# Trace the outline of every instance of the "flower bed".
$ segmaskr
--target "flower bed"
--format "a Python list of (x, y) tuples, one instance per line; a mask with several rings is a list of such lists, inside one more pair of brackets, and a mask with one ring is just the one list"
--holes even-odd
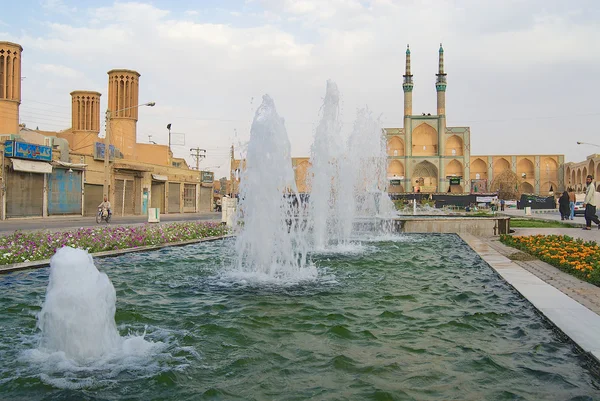
[(0, 265), (47, 259), (53, 256), (56, 250), (64, 246), (70, 246), (84, 249), (91, 253), (170, 243), (223, 235), (228, 233), (227, 228), (217, 223), (205, 222), (184, 222), (159, 225), (125, 226), (109, 226), (94, 228), (83, 228), (73, 231), (50, 233), (42, 231), (28, 233), (18, 232), (0, 238)]
[(600, 287), (600, 247), (596, 242), (592, 241), (586, 242), (580, 239), (574, 239), (568, 236), (560, 235), (548, 235), (520, 236), (501, 235), (500, 240), (505, 244), (513, 247), (537, 257), (537, 258), (581, 279), (596, 285)]

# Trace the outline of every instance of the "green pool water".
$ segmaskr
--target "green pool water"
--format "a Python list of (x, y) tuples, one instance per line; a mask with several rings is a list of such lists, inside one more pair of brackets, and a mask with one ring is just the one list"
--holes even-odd
[(108, 274), (117, 292), (117, 325), (122, 336), (145, 334), (145, 339), (157, 344), (147, 355), (126, 356), (81, 367), (59, 356), (42, 358), (35, 354), (39, 337), (36, 327), (36, 315), (41, 308), (48, 279), (48, 268), (0, 276), (0, 400), (495, 400), (600, 400), (600, 381), (597, 369), (576, 347), (545, 322), (530, 304), (503, 282), (480, 258), (455, 235), (402, 235), (349, 247), (328, 254), (312, 255), (320, 276), (313, 282), (287, 283), (258, 282), (226, 274), (233, 239), (95, 261), (98, 268)]

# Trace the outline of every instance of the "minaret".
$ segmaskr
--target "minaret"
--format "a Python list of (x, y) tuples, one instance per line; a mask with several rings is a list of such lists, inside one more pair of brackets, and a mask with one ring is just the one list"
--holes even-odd
[(99, 141), (98, 136), (100, 129), (100, 101), (101, 93), (93, 91), (74, 91), (70, 93), (72, 100), (72, 127), (73, 137), (72, 150), (76, 150), (82, 153), (91, 153), (93, 150), (94, 143)]
[(404, 102), (404, 117), (412, 115), (412, 104), (413, 76), (411, 73), (411, 69), (410, 52), (409, 45), (407, 45), (406, 55), (406, 59), (405, 74), (403, 75), (404, 81), (403, 79)]
[(139, 93), (139, 80), (140, 74), (135, 71), (123, 69), (115, 69), (108, 72), (109, 77), (108, 94), (108, 108), (111, 118), (110, 143), (120, 150), (123, 154), (125, 158), (133, 158), (135, 154), (136, 134), (136, 125), (138, 117)]
[(19, 108), (21, 101), (21, 55), (23, 48), (19, 45), (14, 43), (1, 41), (0, 44), (0, 134), (19, 134)]
[(441, 116), (445, 116), (445, 102), (446, 80), (446, 73), (444, 73), (444, 51), (441, 43), (440, 42), (439, 55), (439, 68), (437, 76), (436, 84), (437, 98), (437, 115)]

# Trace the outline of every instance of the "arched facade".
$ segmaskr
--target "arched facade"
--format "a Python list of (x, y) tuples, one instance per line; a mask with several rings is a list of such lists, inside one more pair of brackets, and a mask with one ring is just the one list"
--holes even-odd
[[(529, 178), (533, 179), (535, 176), (535, 170), (534, 165), (532, 161), (526, 158), (522, 158), (518, 161), (517, 166), (517, 174), (518, 176), (524, 178), (522, 179)], [(525, 174), (525, 177), (522, 175)]]
[(453, 135), (446, 140), (445, 153), (446, 156), (463, 156), (463, 141), (458, 135)]
[(436, 192), (437, 188), (438, 176), (438, 170), (435, 165), (428, 161), (422, 161), (416, 165), (413, 171), (412, 178), (413, 185), (416, 192)]
[(446, 176), (450, 176), (461, 177), (463, 176), (463, 167), (461, 163), (458, 160), (454, 159), (449, 162), (446, 166)]
[(295, 177), (297, 185), (298, 192), (302, 193), (306, 193), (310, 192), (310, 180), (308, 175), (310, 168), (310, 164), (308, 160), (303, 160), (298, 163), (295, 168)]
[(404, 143), (402, 139), (398, 136), (393, 136), (388, 140), (387, 147), (388, 156), (404, 156), (405, 152), (404, 151)]
[(404, 166), (402, 162), (398, 160), (393, 160), (389, 163), (388, 170), (388, 176), (390, 179), (393, 178), (403, 179), (405, 174), (405, 170)]
[(421, 123), (412, 133), (412, 156), (433, 156), (437, 154), (438, 149), (438, 135), (436, 130), (430, 125), (426, 123)]
[(481, 158), (477, 158), (471, 163), (470, 176), (471, 179), (487, 179), (488, 172), (487, 165)]
[(503, 172), (507, 170), (510, 170), (510, 165), (509, 161), (505, 158), (504, 157), (500, 157), (496, 159), (495, 158), (493, 165), (493, 173), (494, 177), (498, 176), (499, 175)]
[(534, 194), (534, 188), (530, 183), (526, 182), (522, 182), (519, 186), (519, 192), (523, 193), (524, 194)]

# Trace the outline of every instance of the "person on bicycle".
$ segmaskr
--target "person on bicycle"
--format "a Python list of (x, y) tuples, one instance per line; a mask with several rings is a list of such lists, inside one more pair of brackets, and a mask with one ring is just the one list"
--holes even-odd
[(104, 201), (97, 207), (101, 209), (102, 209), (102, 215), (105, 216), (110, 216), (111, 214), (111, 205), (107, 198), (107, 196), (104, 196)]

